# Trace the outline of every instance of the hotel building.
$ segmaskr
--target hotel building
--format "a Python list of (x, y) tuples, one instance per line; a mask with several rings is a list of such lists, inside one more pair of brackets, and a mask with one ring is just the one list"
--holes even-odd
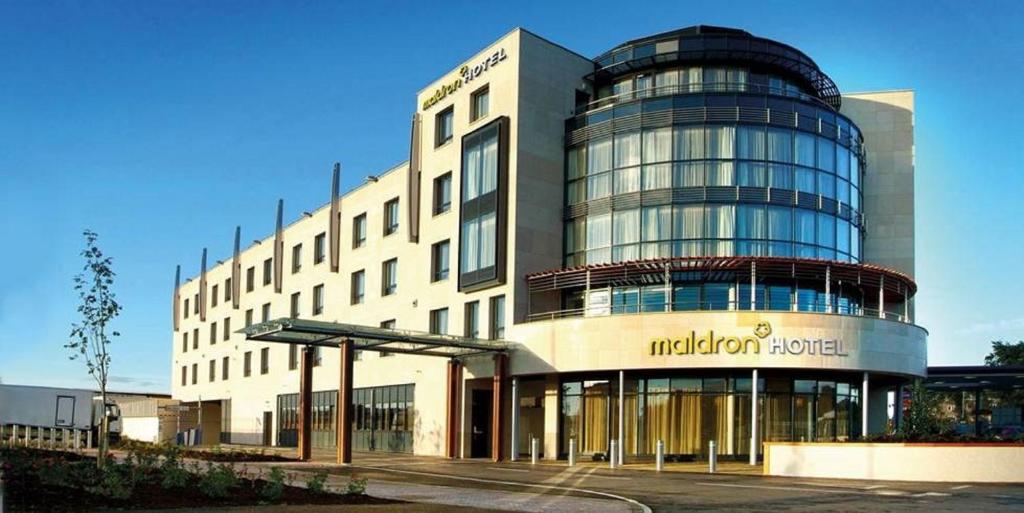
[(522, 29), (511, 31), (416, 93), (408, 160), (341, 195), (337, 166), (325, 204), (285, 226), (279, 201), (275, 232), (243, 249), (236, 228), (234, 256), (208, 268), (204, 249), (200, 274), (174, 286), (173, 398), (203, 405), (205, 442), (297, 446), (305, 458), (312, 447), (338, 448), (339, 461), (348, 461), (352, 450), (506, 459), (528, 454), (534, 438), (544, 459), (565, 458), (571, 447), (583, 457), (607, 458), (613, 449), (626, 460), (651, 457), (659, 440), (671, 459), (706, 458), (710, 440), (722, 456), (755, 461), (762, 440), (824, 441), (853, 439), (886, 429), (888, 393), (926, 372), (926, 331), (913, 323), (914, 225), (913, 92), (893, 91), (845, 95), (811, 58), (793, 47), (736, 29), (697, 26), (628, 41), (592, 59)]

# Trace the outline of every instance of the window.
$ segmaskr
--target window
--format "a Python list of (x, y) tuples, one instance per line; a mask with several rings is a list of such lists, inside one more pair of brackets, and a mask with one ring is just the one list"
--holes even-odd
[(253, 323), (253, 309), (248, 309), (245, 313), (245, 327), (250, 327)]
[(211, 345), (215, 345), (218, 332), (217, 327), (217, 322), (212, 322), (210, 326), (209, 338), (209, 342)]
[(193, 350), (198, 349), (199, 344), (198, 339), (199, 341), (199, 329), (197, 328), (193, 330)]
[(382, 295), (385, 296), (394, 294), (397, 290), (397, 259), (392, 259), (382, 263)]
[(232, 299), (232, 278), (226, 278), (224, 284), (224, 301), (227, 302)]
[(289, 344), (288, 351), (289, 349), (289, 357), (288, 370), (294, 370), (298, 368), (298, 353), (299, 349), (297, 344)]
[(187, 384), (187, 366), (182, 366), (181, 369), (181, 386), (186, 386)]
[(212, 286), (211, 293), (211, 299), (213, 307), (217, 306), (219, 298), (219, 285), (216, 284)]
[(293, 274), (298, 272), (301, 268), (301, 263), (302, 245), (301, 243), (294, 246), (293, 245), (291, 259), (292, 257), (292, 265), (291, 270)]
[(364, 302), (365, 288), (365, 270), (361, 270), (351, 274), (351, 290), (350, 299), (351, 304), (360, 304)]
[(508, 118), (502, 118), (464, 137), (463, 144), (459, 263), (459, 289), (469, 286), (479, 286), (500, 283), (504, 278), (504, 261), (499, 261), (500, 248), (504, 245), (499, 236), (504, 231), (499, 225), (499, 221), (504, 223), (505, 196), (499, 193), (499, 183), (505, 180), (506, 146), (501, 141)]
[(193, 302), (193, 312), (194, 314), (198, 314), (200, 309), (200, 297), (198, 293), (194, 295)]
[(431, 282), (447, 280), (449, 276), (449, 248), (450, 244), (448, 240), (432, 244), (431, 259)]
[(385, 203), (384, 208), (384, 235), (387, 236), (397, 232), (399, 225), (399, 198), (395, 198)]
[(464, 333), (467, 338), (479, 338), (479, 300), (465, 303), (464, 322)]
[(216, 372), (216, 360), (210, 360), (208, 368), (208, 382), (215, 382)]
[(448, 332), (448, 308), (442, 308), (430, 311), (429, 328), (430, 333), (444, 335)]
[(185, 298), (184, 301), (184, 310), (183, 308), (184, 314), (184, 318), (186, 319), (188, 318), (190, 313), (189, 304), (189, 298)]
[(268, 257), (263, 263), (263, 286), (268, 285), (272, 283), (273, 275), (273, 259)]
[(191, 384), (196, 385), (198, 381), (198, 364), (194, 363), (193, 365), (192, 363), (192, 377)]
[(247, 377), (251, 376), (252, 354), (251, 350), (244, 353), (243, 372), (243, 376)]
[(313, 296), (312, 315), (315, 316), (319, 315), (323, 313), (324, 303), (324, 285), (320, 284), (313, 287)]
[(222, 341), (228, 341), (230, 337), (231, 332), (230, 323), (231, 319), (232, 318), (228, 317), (223, 319), (223, 330)]
[(489, 111), (489, 86), (484, 86), (473, 93), (471, 99), (471, 111), (470, 122), (475, 121), (488, 115)]
[(271, 310), (271, 303), (267, 303), (262, 306), (261, 317), (261, 322), (266, 322), (270, 320)]
[(326, 243), (325, 239), (326, 235), (325, 233), (321, 233), (316, 235), (314, 239), (314, 265), (322, 263), (325, 259), (326, 249), (325, 245)]
[(182, 352), (184, 353), (188, 351), (188, 340), (189, 334), (187, 331), (183, 333), (183, 341)]
[(490, 339), (503, 339), (505, 335), (505, 299), (504, 294), (490, 298), (490, 324), (491, 328)]
[(261, 374), (269, 374), (269, 356), (270, 358), (269, 348), (261, 348)]
[(251, 293), (254, 289), (255, 277), (255, 267), (249, 267), (246, 272), (246, 291)]
[(300, 314), (300, 292), (296, 292), (290, 295), (290, 318), (298, 318)]
[(364, 246), (366, 241), (367, 227), (367, 221), (366, 214), (363, 213), (353, 219), (352, 242), (352, 248), (358, 248)]
[(230, 358), (226, 356), (222, 358), (222, 380), (228, 380), (229, 378)]
[[(396, 326), (396, 322), (393, 318), (389, 320), (381, 321), (380, 326), (381, 328), (393, 330)], [(393, 354), (382, 350), (379, 354), (380, 358), (393, 356)]]
[(433, 192), (433, 214), (436, 215), (450, 211), (451, 205), (451, 188), (452, 174), (449, 172), (441, 176), (434, 179)]
[(435, 116), (435, 147), (441, 146), (451, 141), (453, 137), (454, 111), (454, 107), (449, 107)]

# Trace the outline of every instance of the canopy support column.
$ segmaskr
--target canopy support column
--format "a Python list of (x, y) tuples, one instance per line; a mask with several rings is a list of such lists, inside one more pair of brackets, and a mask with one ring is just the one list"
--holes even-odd
[(301, 351), (299, 396), (298, 429), (298, 460), (307, 461), (311, 459), (311, 432), (312, 410), (312, 375), (315, 356), (315, 349), (311, 346), (304, 346)]
[(757, 369), (752, 369), (751, 396), (751, 428), (749, 465), (756, 465), (759, 450), (758, 439), (758, 373)]
[(503, 445), (505, 417), (503, 405), (504, 389), (507, 372), (507, 355), (503, 353), (494, 355), (493, 400), (492, 398), (492, 433), (491, 448), (492, 460), (499, 463), (503, 458)]
[(337, 401), (336, 414), (337, 419), (336, 428), (337, 452), (336, 456), (338, 464), (351, 464), (352, 458), (353, 382), (354, 342), (350, 339), (345, 339), (339, 344), (340, 352), (340, 378)]
[(446, 401), (446, 451), (445, 456), (452, 459), (456, 458), (458, 453), (459, 441), (458, 432), (459, 434), (460, 410), (459, 393), (461, 386), (461, 365), (459, 361), (455, 359), (450, 359), (447, 364)]
[(514, 461), (518, 460), (519, 450), (520, 412), (519, 403), (519, 381), (517, 377), (511, 377), (511, 393), (512, 397), (511, 404), (511, 423), (510, 446), (509, 460)]
[(869, 403), (868, 399), (869, 385), (869, 377), (868, 372), (864, 372), (863, 377), (861, 395), (861, 404), (862, 408), (861, 417), (861, 436), (863, 440), (868, 437), (868, 419)]

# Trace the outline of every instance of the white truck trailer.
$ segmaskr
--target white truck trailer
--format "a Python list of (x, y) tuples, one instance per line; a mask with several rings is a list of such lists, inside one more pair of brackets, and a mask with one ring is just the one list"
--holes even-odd
[(104, 413), (109, 417), (109, 435), (112, 442), (121, 438), (120, 414), (117, 405), (110, 401), (105, 405), (101, 404), (100, 394), (91, 390), (17, 385), (0, 385), (0, 427), (18, 426), (25, 428), (91, 430), (95, 441)]

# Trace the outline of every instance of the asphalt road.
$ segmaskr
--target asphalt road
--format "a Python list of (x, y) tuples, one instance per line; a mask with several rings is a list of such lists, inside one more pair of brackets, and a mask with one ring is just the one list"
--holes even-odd
[[(669, 512), (702, 510), (717, 511), (851, 511), (863, 512), (916, 511), (943, 512), (1024, 511), (1024, 486), (960, 483), (920, 483), (786, 478), (728, 474), (710, 474), (617, 469), (589, 466), (569, 468), (563, 464), (498, 463), (470, 460), (444, 460), (433, 458), (358, 455), (352, 467), (323, 466), (340, 478), (354, 472), (369, 479), (371, 494), (434, 503), (517, 511), (583, 511), (589, 513), (631, 511)], [(308, 470), (310, 463), (288, 466), (296, 470)]]

